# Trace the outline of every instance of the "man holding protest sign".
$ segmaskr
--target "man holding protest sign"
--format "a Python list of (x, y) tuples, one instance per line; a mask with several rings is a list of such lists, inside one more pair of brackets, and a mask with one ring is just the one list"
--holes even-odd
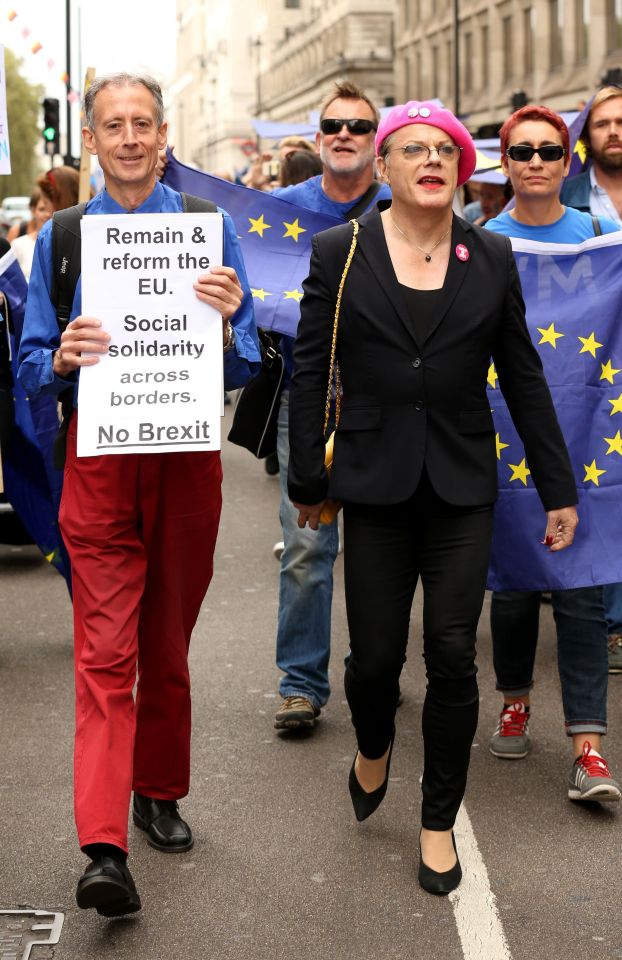
[[(190, 381), (200, 359), (216, 341), (218, 358), (224, 350), (225, 387), (243, 384), (260, 359), (248, 285), (234, 227), (223, 211), (222, 264), (190, 272), (185, 282), (194, 295), (181, 312), (177, 305), (184, 292), (167, 298), (167, 323), (159, 297), (144, 291), (140, 316), (123, 305), (123, 326), (137, 346), (125, 367), (110, 348), (119, 343), (120, 329), (106, 329), (97, 313), (98, 270), (91, 265), (88, 315), (82, 315), (82, 283), (77, 284), (68, 325), (60, 333), (53, 298), (53, 251), (50, 224), (41, 232), (36, 248), (20, 355), (19, 381), (32, 396), (41, 391), (57, 394), (72, 388), (76, 405), (80, 369), (87, 387), (96, 371), (113, 370), (119, 382), (145, 382), (143, 421), (152, 427), (159, 415), (167, 452), (156, 451), (140, 438), (105, 455), (77, 455), (78, 416), (75, 409), (70, 419), (60, 522), (73, 567), (76, 696), (75, 811), (80, 846), (92, 861), (78, 883), (77, 904), (111, 918), (138, 910), (142, 906), (127, 864), (127, 821), (130, 793), (134, 790), (133, 819), (152, 847), (165, 852), (184, 852), (194, 844), (190, 828), (180, 816), (176, 804), (189, 790), (190, 694), (187, 655), (190, 636), (211, 578), (221, 504), (221, 470), (219, 450), (192, 424), (202, 422), (205, 411), (191, 390), (168, 390), (167, 401), (146, 399), (161, 377)], [(94, 79), (86, 95), (83, 136), (88, 152), (97, 156), (105, 176), (105, 190), (86, 205), (86, 217), (103, 214), (113, 230), (121, 226), (119, 214), (136, 214), (122, 230), (132, 233), (147, 215), (182, 213), (186, 198), (155, 180), (158, 153), (167, 143), (161, 89), (152, 78), (121, 74)], [(197, 404), (179, 425), (166, 417), (177, 401)], [(222, 399), (222, 363), (202, 370), (217, 383), (211, 394)], [(100, 392), (101, 416), (112, 420), (116, 393)], [(155, 344), (152, 366), (140, 366), (140, 343)], [(198, 231), (207, 214), (188, 215), (176, 222)], [(197, 347), (184, 356), (183, 371), (176, 367), (185, 342)], [(201, 317), (207, 346), (199, 350)], [(102, 315), (114, 315), (109, 301)], [(138, 671), (136, 703), (132, 693)], [(178, 444), (191, 434), (183, 451)], [(85, 243), (84, 263), (91, 256)]]

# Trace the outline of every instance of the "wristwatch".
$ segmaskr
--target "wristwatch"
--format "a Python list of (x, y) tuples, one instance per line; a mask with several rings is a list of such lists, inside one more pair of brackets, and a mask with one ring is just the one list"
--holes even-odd
[(223, 345), (223, 352), (229, 352), (235, 345), (235, 338), (233, 328), (229, 321), (226, 328), (226, 338)]

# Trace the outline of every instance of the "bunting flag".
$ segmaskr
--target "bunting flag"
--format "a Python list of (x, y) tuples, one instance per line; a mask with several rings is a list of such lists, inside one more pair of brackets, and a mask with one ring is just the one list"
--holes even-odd
[[(10, 9), (6, 15), (8, 22), (14, 24), (19, 33), (19, 35), (26, 45), (31, 55), (37, 55), (44, 47), (43, 43), (38, 40), (31, 42), (32, 32), (30, 26), (26, 24), (20, 28), (18, 20), (19, 18), (18, 12), (14, 9)], [(67, 99), (72, 103), (80, 100), (81, 96), (80, 90), (71, 85), (69, 76), (64, 69), (58, 77), (62, 83), (67, 86)], [(56, 72), (59, 67), (57, 63), (52, 57), (48, 57), (46, 64), (47, 68), (52, 72)]]
[(545, 244), (511, 238), (521, 280), (530, 334), (538, 350), (568, 448), (576, 478), (579, 524), (572, 548), (552, 554), (542, 543), (546, 521), (520, 442), (499, 389), (496, 372), (492, 364), (488, 376), (488, 395), (495, 423), (499, 478), (499, 496), (496, 507), (489, 585), (490, 589), (549, 590), (622, 582), (622, 363), (622, 231), (574, 244)]
[(167, 150), (168, 162), (163, 182), (173, 189), (211, 200), (229, 213), (234, 222), (241, 246), (254, 303), (256, 322), (259, 327), (291, 336), (295, 335), (299, 319), (299, 303), (302, 298), (302, 282), (308, 274), (312, 236), (319, 232), (343, 222), (330, 216), (318, 214), (266, 193), (238, 185), (191, 168), (177, 161), (172, 152)]
[(5, 495), (19, 518), (45, 557), (62, 575), (70, 586), (70, 564), (58, 525), (58, 512), (62, 487), (62, 473), (52, 466), (52, 445), (58, 430), (57, 399), (49, 395), (28, 398), (17, 381), (17, 351), (22, 329), (27, 291), (27, 284), (13, 252), (9, 251), (0, 260), (0, 290), (4, 295), (9, 307), (9, 330), (15, 406), (15, 425), (12, 437), (3, 460)]

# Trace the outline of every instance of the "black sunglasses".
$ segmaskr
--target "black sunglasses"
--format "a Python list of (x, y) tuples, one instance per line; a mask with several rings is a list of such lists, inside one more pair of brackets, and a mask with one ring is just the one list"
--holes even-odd
[(530, 162), (536, 152), (543, 162), (552, 162), (561, 160), (564, 156), (566, 152), (562, 146), (553, 144), (547, 145), (543, 145), (537, 148), (530, 145), (521, 144), (512, 146), (507, 149), (507, 155), (513, 160), (519, 162)]
[(377, 129), (376, 125), (373, 121), (365, 119), (338, 119), (328, 118), (320, 121), (320, 129), (323, 134), (328, 135), (334, 135), (339, 133), (345, 125), (351, 135), (365, 135)]

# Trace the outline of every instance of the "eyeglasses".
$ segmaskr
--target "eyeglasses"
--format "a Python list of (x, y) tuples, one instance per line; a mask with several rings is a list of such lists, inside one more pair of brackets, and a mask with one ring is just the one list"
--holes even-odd
[(348, 119), (326, 118), (320, 121), (320, 129), (323, 134), (328, 135), (334, 135), (340, 133), (343, 127), (346, 126), (348, 131), (351, 135), (365, 135), (377, 129), (376, 125), (373, 121), (366, 119)]
[(543, 145), (537, 148), (530, 145), (522, 144), (510, 146), (507, 150), (507, 155), (513, 160), (519, 162), (530, 162), (536, 152), (543, 162), (553, 162), (561, 160), (567, 151), (560, 145), (551, 144), (549, 145)]
[(429, 159), (433, 150), (436, 152), (440, 159), (450, 161), (459, 156), (462, 150), (462, 148), (454, 144), (442, 144), (438, 146), (429, 146), (419, 143), (409, 143), (403, 146), (393, 148), (387, 152), (387, 154), (396, 150), (401, 150), (405, 157), (411, 159)]

